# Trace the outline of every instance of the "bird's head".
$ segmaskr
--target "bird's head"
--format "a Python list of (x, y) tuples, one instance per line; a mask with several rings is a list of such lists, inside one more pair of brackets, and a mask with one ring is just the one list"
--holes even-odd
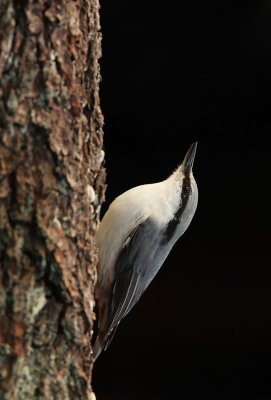
[(195, 142), (189, 148), (181, 164), (168, 179), (169, 188), (168, 193), (168, 198), (171, 204), (172, 216), (167, 228), (168, 237), (171, 237), (172, 233), (176, 228), (178, 224), (182, 232), (187, 228), (196, 210), (198, 199), (198, 191), (196, 182), (193, 175), (193, 167), (197, 146), (197, 142)]
[(194, 193), (197, 194), (197, 186), (193, 174), (193, 167), (197, 146), (197, 141), (191, 145), (186, 154), (180, 166), (173, 173), (170, 178), (174, 180), (176, 187), (183, 198), (187, 197)]

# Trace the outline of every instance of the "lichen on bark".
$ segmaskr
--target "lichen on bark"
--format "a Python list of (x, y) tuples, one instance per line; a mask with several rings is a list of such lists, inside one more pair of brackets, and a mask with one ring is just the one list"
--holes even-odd
[(98, 0), (61, 0), (57, 2), (50, 0), (2, 0), (0, 7), (0, 190), (0, 399), (94, 399), (91, 384), (92, 361), (90, 340), (94, 316), (94, 289), (97, 257), (94, 238), (105, 188), (105, 175), (103, 165), (103, 117), (100, 109), (99, 96), (100, 73), (98, 60), (101, 55), (101, 40)]

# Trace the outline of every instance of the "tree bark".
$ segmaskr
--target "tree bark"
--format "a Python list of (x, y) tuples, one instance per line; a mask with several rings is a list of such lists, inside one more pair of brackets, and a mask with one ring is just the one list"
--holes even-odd
[(103, 165), (103, 120), (99, 103), (99, 86), (100, 76), (98, 60), (101, 53), (101, 41), (98, 0), (1, 0), (0, 5), (0, 256), (0, 398), (4, 400), (35, 399), (95, 399), (91, 386), (92, 359), (91, 352), (91, 333), (94, 317), (94, 290), (97, 256), (93, 238), (98, 224), (100, 206), (104, 196), (105, 176)]

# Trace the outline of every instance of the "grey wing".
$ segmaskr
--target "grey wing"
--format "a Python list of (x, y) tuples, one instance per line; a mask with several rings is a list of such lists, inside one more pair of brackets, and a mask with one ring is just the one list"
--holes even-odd
[(124, 318), (137, 302), (156, 273), (164, 261), (157, 256), (160, 251), (160, 241), (159, 232), (154, 223), (149, 218), (137, 227), (128, 237), (118, 257), (116, 264), (116, 278), (113, 289), (111, 303), (108, 315), (106, 333), (105, 337), (106, 347), (108, 346), (117, 327), (120, 321)]

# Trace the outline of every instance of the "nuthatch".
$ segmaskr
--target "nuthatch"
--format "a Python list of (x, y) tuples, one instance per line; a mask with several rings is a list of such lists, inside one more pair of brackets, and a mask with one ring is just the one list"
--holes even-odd
[(115, 199), (104, 216), (98, 229), (96, 237), (96, 242), (98, 249), (99, 262), (98, 267), (98, 279), (96, 287), (96, 298), (98, 305), (98, 332), (93, 351), (95, 360), (99, 356), (100, 352), (108, 347), (120, 322), (130, 311), (135, 305), (162, 265), (176, 242), (189, 226), (197, 207), (198, 193), (196, 182), (193, 176), (192, 169), (196, 151), (197, 143), (193, 143), (189, 149), (182, 163), (172, 175), (164, 181), (152, 184), (147, 184), (132, 188)]

